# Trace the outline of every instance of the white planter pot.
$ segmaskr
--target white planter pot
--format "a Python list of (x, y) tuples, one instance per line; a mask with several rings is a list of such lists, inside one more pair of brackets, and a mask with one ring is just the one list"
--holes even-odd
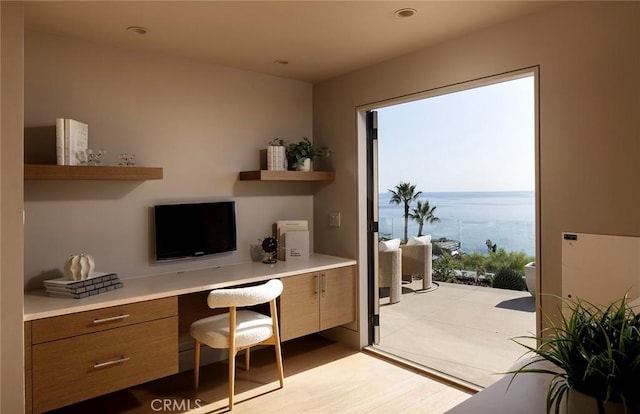
[(297, 166), (297, 170), (300, 171), (311, 171), (311, 160), (312, 159), (308, 158), (303, 161), (303, 162), (298, 164)]
[(536, 267), (535, 262), (531, 262), (524, 266), (525, 276), (525, 280), (527, 288), (531, 295), (535, 297), (536, 295)]

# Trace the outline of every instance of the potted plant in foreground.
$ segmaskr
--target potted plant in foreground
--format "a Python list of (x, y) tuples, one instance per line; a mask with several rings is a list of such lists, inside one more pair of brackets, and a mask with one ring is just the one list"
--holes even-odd
[[(635, 413), (640, 412), (640, 316), (636, 314), (629, 304), (626, 294), (622, 299), (615, 302), (606, 307), (598, 307), (584, 300), (566, 301), (570, 313), (561, 316), (558, 323), (548, 319), (549, 326), (540, 337), (527, 337), (538, 340), (539, 346), (535, 348), (516, 341), (534, 354), (534, 358), (510, 373), (540, 373), (553, 375), (547, 394), (547, 412), (560, 413), (560, 404), (566, 396), (568, 413), (577, 413), (596, 412), (600, 414), (615, 412)], [(558, 370), (542, 368), (535, 363), (549, 361), (559, 368)], [(579, 397), (584, 397), (585, 405), (577, 408)]]
[(303, 140), (297, 143), (292, 143), (287, 146), (287, 155), (290, 161), (289, 165), (299, 171), (311, 171), (311, 159), (318, 157), (329, 157), (331, 154), (327, 147), (321, 146), (316, 146), (305, 137), (303, 137)]

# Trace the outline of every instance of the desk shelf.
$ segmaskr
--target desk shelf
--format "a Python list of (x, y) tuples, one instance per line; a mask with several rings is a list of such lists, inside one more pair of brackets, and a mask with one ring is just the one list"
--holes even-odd
[(254, 171), (246, 171), (240, 172), (240, 181), (307, 181), (311, 182), (326, 181), (335, 181), (335, 172), (331, 171), (281, 171), (259, 170)]
[(156, 167), (132, 167), (110, 166), (79, 166), (57, 165), (34, 165), (26, 164), (24, 167), (24, 180), (92, 180), (115, 181), (135, 181), (158, 180), (163, 178), (163, 169)]

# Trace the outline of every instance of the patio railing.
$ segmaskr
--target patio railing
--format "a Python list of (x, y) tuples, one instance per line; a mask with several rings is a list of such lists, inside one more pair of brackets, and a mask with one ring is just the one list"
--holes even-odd
[[(433, 241), (442, 238), (460, 241), (460, 250), (465, 253), (486, 253), (488, 249), (485, 241), (490, 240), (499, 248), (503, 248), (507, 251), (524, 251), (529, 255), (535, 255), (535, 222), (501, 220), (497, 221), (469, 221), (450, 219), (441, 219), (441, 221), (433, 224), (425, 224), (422, 234), (431, 234)], [(404, 218), (384, 218), (380, 217), (379, 222), (379, 234), (381, 238), (402, 238), (404, 229)], [(418, 234), (418, 224), (410, 219), (408, 227), (408, 235), (413, 236)]]

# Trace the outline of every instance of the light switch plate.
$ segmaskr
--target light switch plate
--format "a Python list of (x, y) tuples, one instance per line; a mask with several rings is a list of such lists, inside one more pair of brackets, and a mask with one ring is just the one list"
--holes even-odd
[(341, 217), (340, 212), (330, 212), (329, 215), (329, 226), (332, 227), (340, 227), (341, 223)]

